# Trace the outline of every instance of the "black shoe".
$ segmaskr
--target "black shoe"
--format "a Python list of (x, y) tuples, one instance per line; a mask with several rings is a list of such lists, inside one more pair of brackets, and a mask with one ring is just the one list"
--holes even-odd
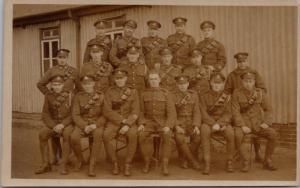
[(125, 164), (124, 173), (125, 176), (130, 176), (131, 175), (130, 168), (130, 164)]
[(150, 169), (150, 162), (146, 162), (142, 170), (143, 173), (149, 173)]
[(229, 172), (234, 172), (233, 165), (232, 161), (230, 160), (228, 160), (227, 163), (227, 167), (226, 171)]
[(62, 168), (60, 172), (61, 175), (65, 175), (69, 174), (68, 169), (66, 164), (64, 164), (63, 163)]
[(188, 167), (188, 163), (185, 159), (181, 164), (181, 168), (186, 169), (190, 168)]
[(240, 170), (243, 172), (248, 172), (250, 170), (250, 166), (248, 161), (244, 161), (243, 166), (244, 167)]
[(114, 164), (113, 162), (113, 167), (112, 174), (114, 175), (118, 175), (119, 173), (119, 166), (117, 162), (115, 162)]
[(51, 171), (51, 165), (49, 164), (45, 164), (47, 165), (43, 165), (37, 169), (36, 168), (35, 174), (41, 174)]
[(90, 164), (88, 174), (88, 176), (93, 177), (97, 176), (96, 175), (95, 170), (95, 165), (94, 164)]
[(210, 171), (210, 165), (207, 164), (206, 163), (203, 171), (202, 174), (205, 175), (209, 175)]
[(169, 161), (165, 160), (164, 159), (162, 167), (162, 171), (163, 175), (167, 176), (168, 174), (169, 176), (168, 162)]
[(273, 165), (271, 162), (264, 162), (263, 167), (263, 169), (272, 171), (276, 171), (278, 169), (274, 166)]

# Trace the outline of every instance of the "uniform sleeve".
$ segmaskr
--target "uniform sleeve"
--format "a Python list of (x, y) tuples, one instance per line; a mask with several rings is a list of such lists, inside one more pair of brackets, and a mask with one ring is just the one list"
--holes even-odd
[(72, 111), (72, 117), (75, 123), (75, 125), (81, 129), (84, 129), (86, 125), (87, 126), (88, 126), (88, 122), (86, 121), (81, 117), (80, 110), (79, 95), (76, 95), (74, 98), (73, 102)]
[(175, 126), (175, 124), (177, 117), (175, 104), (169, 92), (167, 92), (167, 118), (165, 126), (171, 128)]
[(265, 84), (261, 76), (257, 71), (256, 73), (256, 77), (255, 86), (258, 88), (263, 89), (266, 93), (267, 91), (267, 89)]
[(138, 120), (138, 124), (140, 125), (145, 124), (146, 121), (144, 116), (145, 110), (144, 105), (144, 101), (143, 97), (144, 99), (143, 93), (141, 93), (140, 98), (140, 111)]
[(271, 104), (265, 93), (262, 92), (263, 97), (262, 98), (262, 102), (261, 106), (264, 112), (264, 123), (269, 124), (267, 125), (272, 125), (273, 121), (272, 110)]
[(117, 41), (114, 41), (112, 45), (111, 49), (109, 53), (109, 59), (114, 67), (118, 67), (121, 63), (121, 61), (117, 56), (117, 52), (118, 50), (117, 45)]
[(201, 114), (199, 104), (199, 99), (197, 94), (195, 94), (195, 104), (193, 110), (193, 126), (200, 127), (201, 125)]
[(230, 124), (232, 119), (232, 105), (231, 100), (226, 104), (224, 113), (222, 115), (217, 121), (218, 124), (222, 126), (226, 126)]
[(71, 114), (69, 115), (63, 119), (61, 123), (66, 126), (70, 125), (72, 122), (72, 118)]
[(133, 102), (131, 108), (131, 112), (127, 118), (128, 122), (129, 122), (129, 126), (133, 125), (136, 121), (139, 116), (140, 112), (140, 108), (139, 99), (138, 91), (135, 91), (133, 95)]
[(245, 123), (243, 118), (240, 112), (240, 107), (238, 99), (238, 95), (239, 95), (237, 90), (236, 89), (233, 93), (232, 98), (232, 113), (234, 122), (234, 126), (241, 127), (246, 126), (246, 123)]
[(227, 94), (232, 94), (234, 89), (233, 86), (233, 81), (232, 74), (229, 74), (226, 80), (224, 88), (224, 92)]
[(51, 116), (49, 110), (48, 100), (47, 96), (45, 96), (43, 108), (42, 113), (42, 117), (43, 121), (46, 125), (47, 127), (51, 129), (56, 126), (56, 122), (54, 120)]
[(75, 80), (74, 79), (75, 85), (75, 93), (80, 92), (78, 91), (83, 91), (82, 85), (81, 85), (79, 72), (77, 69), (74, 74)]
[(190, 51), (195, 48), (196, 44), (195, 39), (191, 36), (190, 35), (189, 43), (189, 47)]
[(104, 100), (104, 105), (103, 112), (105, 117), (110, 121), (116, 125), (120, 126), (122, 121), (125, 119), (122, 115), (112, 109), (111, 93), (110, 90), (108, 90), (105, 95)]
[(88, 45), (87, 43), (84, 54), (83, 62), (89, 62), (90, 56), (90, 49)]
[[(103, 127), (106, 123), (106, 118), (105, 117), (101, 115), (100, 118), (99, 116), (95, 123), (97, 127)], [(101, 108), (103, 108), (102, 106)]]
[(226, 57), (224, 45), (220, 43), (217, 55), (217, 62), (216, 66), (222, 67), (221, 68), (221, 70), (225, 67), (226, 63)]
[(40, 91), (45, 95), (51, 91), (47, 88), (47, 86), (49, 82), (49, 80), (51, 76), (51, 70), (52, 69), (48, 70), (40, 80), (38, 81), (37, 86)]
[(215, 124), (216, 122), (207, 112), (208, 108), (207, 110), (207, 105), (206, 105), (204, 97), (200, 97), (200, 107), (202, 118), (202, 122), (211, 126)]

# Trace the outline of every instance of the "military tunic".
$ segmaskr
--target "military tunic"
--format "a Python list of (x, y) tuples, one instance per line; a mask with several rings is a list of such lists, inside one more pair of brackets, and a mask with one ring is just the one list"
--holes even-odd
[(167, 43), (170, 48), (171, 48), (173, 56), (173, 63), (177, 65), (179, 65), (183, 68), (184, 68), (190, 64), (190, 59), (189, 55), (190, 51), (194, 48), (196, 44), (194, 38), (191, 36), (187, 34), (182, 34), (177, 33), (170, 35), (167, 39)]
[(201, 141), (203, 148), (204, 160), (206, 164), (209, 164), (211, 160), (210, 149), (211, 145), (210, 140), (212, 132), (212, 126), (215, 124), (219, 124), (221, 128), (225, 128), (225, 130), (220, 132), (225, 138), (227, 142), (227, 160), (233, 161), (234, 147), (234, 131), (231, 125), (232, 120), (231, 103), (231, 96), (227, 95), (223, 92), (216, 92), (210, 89), (208, 92), (200, 97), (200, 107), (202, 115), (201, 136)]
[(46, 94), (50, 92), (50, 91), (47, 86), (49, 83), (51, 78), (55, 75), (63, 75), (64, 79), (64, 89), (68, 91), (78, 91), (81, 87), (79, 81), (79, 75), (78, 70), (68, 65), (63, 66), (57, 65), (49, 69), (39, 81), (37, 84), (38, 89), (45, 95)]
[(247, 90), (243, 87), (240, 88), (235, 90), (233, 94), (232, 101), (232, 108), (234, 120), (235, 121), (236, 143), (238, 149), (242, 157), (245, 161), (249, 160), (249, 155), (243, 141), (244, 134), (240, 127), (246, 126), (250, 128), (253, 134), (258, 135), (256, 136), (267, 138), (268, 142), (266, 146), (265, 159), (270, 159), (274, 151), (276, 145), (277, 139), (277, 134), (275, 130), (269, 127), (264, 129), (259, 126), (263, 123), (268, 125), (272, 125), (272, 110), (271, 105), (267, 96), (265, 92), (261, 88), (256, 88), (252, 91)]
[(122, 62), (122, 60), (126, 59), (127, 51), (128, 48), (133, 47), (139, 48), (139, 53), (142, 57), (142, 51), (141, 44), (140, 40), (134, 37), (125, 37), (124, 35), (124, 37), (117, 39), (114, 41), (111, 49), (109, 55), (110, 62), (111, 62), (114, 68), (117, 68)]
[(167, 42), (163, 39), (159, 37), (145, 37), (141, 39), (142, 50), (144, 54), (146, 64), (149, 69), (153, 69), (155, 64), (160, 62), (160, 57), (161, 59), (159, 52), (162, 48), (167, 47)]
[[(83, 161), (83, 158), (81, 150), (81, 141), (80, 141), (82, 137), (90, 137), (93, 139), (92, 146), (90, 160), (90, 164), (94, 164), (98, 155), (99, 154), (102, 142), (102, 136), (104, 127), (106, 120), (103, 115), (104, 94), (101, 92), (88, 93), (81, 91), (76, 94), (73, 101), (72, 113), (72, 117), (74, 122), (76, 126), (71, 136), (71, 143), (76, 156), (79, 161)], [(95, 124), (97, 128), (88, 134), (84, 131), (85, 127), (92, 124)]]
[(199, 42), (196, 47), (200, 49), (203, 55), (202, 60), (202, 65), (209, 65), (214, 67), (216, 71), (220, 71), (225, 67), (226, 63), (226, 57), (225, 50), (224, 46), (220, 42), (216, 40), (211, 38), (212, 39), (205, 39)]
[(124, 62), (120, 66), (120, 68), (127, 71), (128, 72), (126, 85), (133, 88), (138, 90), (140, 92), (144, 90), (146, 86), (145, 81), (148, 71), (148, 69), (145, 63), (139, 62), (139, 61), (135, 63), (129, 62), (128, 60)]
[(100, 44), (105, 46), (104, 52), (102, 56), (102, 57), (104, 61), (108, 61), (109, 56), (109, 52), (110, 52), (112, 46), (112, 42), (110, 38), (107, 36), (96, 36), (96, 37), (88, 41), (85, 51), (84, 55), (83, 62), (89, 62), (91, 59), (90, 53), (91, 49), (91, 45), (94, 44)]
[(81, 76), (89, 74), (94, 75), (96, 83), (95, 86), (95, 90), (105, 92), (108, 88), (110, 85), (111, 80), (111, 76), (113, 69), (113, 67), (107, 62), (97, 63), (99, 62), (95, 62), (89, 61), (91, 62), (84, 63), (81, 70)]
[(189, 66), (183, 70), (183, 74), (186, 75), (188, 75), (190, 77), (189, 84), (189, 89), (191, 89), (197, 92), (201, 95), (209, 91), (210, 87), (209, 82), (210, 76), (210, 72), (209, 68), (205, 66), (201, 66), (199, 67), (195, 65), (191, 65)]
[(226, 81), (225, 86), (225, 91), (226, 93), (231, 94), (233, 93), (235, 89), (242, 87), (243, 84), (242, 83), (241, 77), (240, 77), (244, 72), (251, 71), (255, 72), (256, 76), (255, 86), (258, 88), (264, 89), (266, 92), (266, 88), (265, 84), (262, 79), (260, 75), (257, 71), (254, 70), (249, 67), (243, 70), (237, 69), (236, 69), (229, 74)]
[(181, 68), (180, 70), (179, 66), (173, 65), (172, 64), (168, 66), (162, 65), (160, 67), (159, 72), (161, 80), (161, 84), (160, 82), (161, 87), (166, 89), (171, 92), (172, 92), (177, 89), (175, 77), (179, 76), (181, 73)]
[(112, 161), (113, 162), (117, 162), (117, 155), (115, 146), (112, 141), (114, 140), (118, 134), (119, 129), (123, 126), (122, 121), (126, 118), (128, 123), (129, 129), (125, 135), (128, 141), (127, 144), (127, 152), (126, 156), (125, 163), (131, 163), (133, 158), (136, 151), (137, 143), (137, 130), (136, 121), (138, 117), (140, 112), (139, 99), (139, 95), (137, 90), (127, 87), (120, 88), (116, 86), (111, 86), (107, 91), (105, 95), (104, 102), (104, 114), (108, 121), (104, 133), (104, 141), (106, 150)]
[(139, 133), (139, 141), (140, 149), (145, 161), (149, 161), (153, 153), (153, 142), (151, 134), (155, 133), (159, 133), (162, 139), (162, 153), (163, 159), (167, 159), (170, 157), (171, 149), (171, 130), (167, 134), (162, 132), (162, 127), (167, 127), (171, 128), (174, 126), (176, 118), (176, 112), (175, 105), (171, 97), (171, 95), (167, 90), (160, 88), (150, 88), (142, 92), (140, 101), (141, 109), (140, 117), (138, 123), (140, 125), (145, 125), (145, 130)]

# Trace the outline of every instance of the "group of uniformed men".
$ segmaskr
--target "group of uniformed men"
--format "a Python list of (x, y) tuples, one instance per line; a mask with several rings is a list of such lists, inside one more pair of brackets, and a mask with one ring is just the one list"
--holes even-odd
[[(203, 174), (210, 174), (211, 152), (211, 135), (218, 134), (225, 136), (227, 150), (226, 163), (226, 171), (234, 172), (233, 160), (236, 150), (243, 164), (241, 171), (246, 172), (250, 169), (249, 153), (246, 146), (246, 136), (251, 134), (255, 144), (255, 160), (263, 163), (263, 168), (269, 170), (277, 170), (272, 162), (272, 157), (276, 144), (277, 137), (275, 131), (270, 126), (272, 122), (272, 110), (269, 102), (265, 85), (257, 71), (249, 67), (246, 52), (237, 53), (234, 57), (237, 63), (237, 68), (228, 75), (227, 80), (221, 72), (226, 64), (226, 59), (224, 47), (221, 43), (214, 39), (215, 24), (210, 21), (204, 21), (199, 25), (205, 39), (197, 44), (191, 35), (185, 34), (186, 18), (179, 17), (172, 20), (177, 31), (165, 40), (157, 35), (162, 25), (156, 20), (147, 21), (149, 36), (138, 40), (133, 36), (138, 24), (133, 20), (127, 20), (124, 24), (124, 36), (112, 42), (110, 38), (106, 36), (107, 24), (106, 20), (99, 20), (95, 22), (96, 37), (88, 42), (84, 56), (84, 61), (80, 72), (68, 64), (69, 49), (58, 49), (57, 56), (58, 64), (47, 71), (36, 85), (45, 96), (42, 118), (46, 126), (39, 133), (40, 148), (42, 159), (42, 164), (36, 171), (37, 175), (51, 170), (49, 156), (48, 139), (52, 141), (54, 153), (59, 153), (58, 140), (63, 137), (61, 174), (69, 174), (68, 162), (69, 156), (72, 150), (77, 158), (76, 170), (80, 170), (85, 163), (89, 165), (88, 176), (95, 176), (95, 165), (103, 142), (105, 151), (112, 164), (112, 173), (116, 175), (120, 173), (120, 164), (115, 146), (115, 140), (122, 135), (127, 138), (127, 150), (124, 166), (124, 176), (130, 176), (132, 163), (138, 146), (144, 161), (142, 172), (149, 173), (153, 150), (153, 134), (159, 135), (161, 142), (161, 150), (162, 174), (169, 175), (168, 165), (171, 152), (171, 142), (174, 137), (182, 168), (192, 167), (197, 170), (201, 169), (199, 163), (203, 161)], [(85, 161), (82, 153), (81, 142), (82, 137), (89, 137), (90, 153), (89, 162)], [(264, 160), (260, 154), (260, 145), (258, 141), (261, 136), (267, 140)]]

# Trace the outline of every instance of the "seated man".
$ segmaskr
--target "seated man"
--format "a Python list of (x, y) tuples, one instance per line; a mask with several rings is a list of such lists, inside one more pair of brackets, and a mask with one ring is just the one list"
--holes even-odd
[(276, 145), (277, 139), (277, 134), (275, 130), (269, 127), (272, 125), (272, 110), (266, 94), (261, 88), (257, 88), (255, 85), (257, 77), (256, 76), (256, 72), (252, 70), (248, 70), (241, 75), (242, 82), (243, 86), (240, 88), (235, 90), (232, 97), (232, 107), (233, 115), (235, 123), (235, 133), (236, 145), (239, 151), (243, 161), (243, 167), (241, 171), (245, 172), (249, 171), (249, 160), (247, 151), (245, 145), (244, 138), (246, 134), (252, 133), (258, 137), (262, 137), (267, 139), (267, 143), (265, 152), (265, 156), (263, 164), (263, 168), (269, 170), (276, 170), (272, 163), (272, 155), (274, 151)]
[(80, 170), (84, 163), (84, 159), (82, 154), (81, 145), (81, 137), (88, 137), (92, 139), (92, 143), (88, 143), (93, 146), (91, 147), (88, 176), (96, 176), (95, 169), (96, 159), (99, 154), (102, 143), (102, 135), (104, 127), (106, 121), (102, 113), (104, 94), (100, 92), (95, 92), (95, 78), (91, 75), (86, 75), (81, 78), (81, 82), (83, 89), (83, 91), (77, 93), (74, 98), (72, 110), (72, 115), (74, 122), (76, 126), (71, 136), (71, 145), (73, 149), (78, 161), (77, 170)]
[[(172, 94), (175, 103), (177, 115), (177, 122), (175, 128), (175, 139), (178, 151), (179, 158), (184, 157), (181, 159), (183, 168), (188, 168), (188, 161), (192, 166), (196, 170), (201, 169), (199, 164), (194, 156), (197, 152), (200, 144), (200, 136), (201, 114), (199, 104), (198, 94), (192, 90), (188, 90), (189, 84), (189, 77), (185, 75), (181, 75), (176, 77), (177, 85), (178, 89)], [(187, 138), (190, 138), (191, 149), (188, 144)]]
[(42, 158), (42, 166), (35, 171), (36, 174), (41, 174), (50, 171), (51, 167), (49, 159), (49, 155), (48, 140), (53, 137), (58, 136), (62, 136), (63, 138), (62, 167), (61, 174), (68, 174), (67, 167), (67, 162), (70, 151), (70, 134), (72, 133), (73, 129), (71, 114), (71, 110), (72, 92), (65, 90), (63, 90), (64, 84), (64, 80), (62, 75), (57, 74), (50, 78), (50, 85), (53, 91), (49, 91), (45, 96), (45, 98), (42, 115), (43, 122), (45, 123), (46, 127), (41, 130), (39, 134), (40, 151)]
[(201, 97), (200, 102), (200, 107), (202, 115), (202, 121), (203, 123), (201, 127), (201, 141), (203, 149), (204, 161), (205, 165), (204, 167), (203, 174), (208, 175), (210, 171), (211, 153), (210, 149), (211, 145), (210, 141), (212, 133), (219, 133), (223, 135), (226, 139), (227, 151), (227, 172), (233, 172), (233, 167), (232, 163), (234, 150), (234, 131), (231, 125), (232, 116), (231, 109), (231, 103), (230, 96), (225, 94), (223, 91), (224, 87), (225, 77), (220, 73), (212, 73), (210, 81), (211, 90)]
[(113, 168), (112, 173), (115, 175), (119, 174), (119, 165), (115, 146), (113, 143), (118, 135), (125, 135), (128, 141), (127, 146), (127, 152), (125, 161), (124, 176), (131, 176), (130, 169), (131, 163), (135, 154), (137, 146), (137, 128), (136, 121), (138, 117), (140, 109), (139, 104), (139, 96), (137, 90), (126, 86), (127, 76), (127, 72), (119, 68), (114, 71), (113, 75), (114, 75), (115, 86), (110, 87), (107, 91), (105, 95), (104, 104), (104, 114), (108, 121), (105, 128), (104, 133), (104, 144), (108, 155), (113, 163)]
[(170, 94), (167, 90), (160, 88), (160, 80), (159, 73), (154, 71), (150, 71), (148, 78), (149, 83), (150, 87), (141, 93), (141, 98), (140, 102), (141, 106), (141, 112), (140, 114), (138, 132), (139, 130), (139, 144), (142, 155), (145, 162), (145, 165), (143, 169), (143, 173), (148, 173), (150, 169), (150, 161), (153, 154), (153, 139), (150, 135), (154, 133), (159, 133), (162, 139), (162, 146), (163, 172), (164, 176), (169, 174), (168, 165), (169, 159), (171, 152), (171, 138), (172, 132), (171, 130), (174, 125), (174, 121), (176, 118), (176, 113), (175, 106)]

